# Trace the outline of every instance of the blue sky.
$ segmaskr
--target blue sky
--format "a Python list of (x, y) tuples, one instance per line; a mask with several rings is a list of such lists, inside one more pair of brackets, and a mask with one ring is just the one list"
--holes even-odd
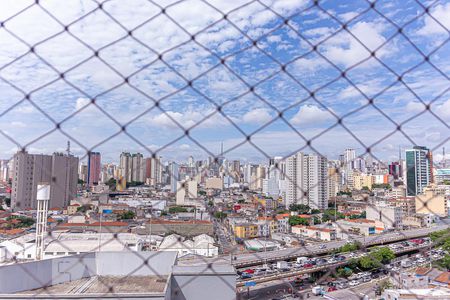
[[(73, 153), (82, 156), (89, 150), (101, 151), (105, 161), (117, 161), (120, 151), (156, 152), (167, 159), (185, 160), (190, 154), (199, 159), (218, 152), (222, 140), (229, 158), (258, 161), (277, 155), (284, 156), (302, 148), (306, 152), (316, 151), (335, 159), (346, 147), (353, 147), (361, 154), (368, 145), (377, 158), (389, 160), (398, 157), (398, 147), (406, 148), (414, 144), (425, 145), (436, 149), (435, 159), (439, 160), (442, 146), (450, 147), (450, 80), (450, 1), (377, 1), (372, 10), (368, 1), (320, 1), (318, 7), (309, 1), (278, 0), (244, 1), (104, 1), (100, 10), (99, 2), (83, 0), (57, 1), (40, 0), (40, 5), (32, 5), (33, 1), (20, 0), (0, 2), (0, 20), (5, 22), (0, 31), (0, 157), (8, 158), (20, 147), (26, 146), (30, 152), (47, 153), (65, 149), (67, 140), (71, 140)], [(424, 6), (430, 6), (430, 15), (424, 14)], [(402, 123), (401, 133), (393, 122)], [(128, 135), (119, 131), (125, 124)], [(311, 147), (306, 146), (306, 140), (311, 140)], [(34, 45), (34, 55), (28, 45)], [(429, 56), (429, 62), (424, 61), (424, 55)], [(189, 129), (190, 138), (183, 134)], [(374, 107), (367, 102), (373, 98)], [(60, 123), (60, 131), (53, 123)], [(344, 22), (348, 31), (341, 29)], [(430, 103), (430, 112), (424, 108)], [(245, 140), (251, 134), (251, 143)], [(219, 105), (223, 114), (216, 111)], [(345, 70), (346, 79), (340, 75)], [(95, 97), (95, 105), (89, 103)]]

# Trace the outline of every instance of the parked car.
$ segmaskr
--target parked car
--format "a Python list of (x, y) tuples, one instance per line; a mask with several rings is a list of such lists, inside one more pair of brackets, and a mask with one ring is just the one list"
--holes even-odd
[(337, 289), (337, 287), (335, 286), (332, 286), (328, 287), (327, 291), (330, 292), (338, 290)]
[(252, 274), (255, 273), (255, 270), (251, 269), (247, 269), (242, 272), (244, 272), (248, 274)]
[(355, 280), (353, 280), (349, 282), (350, 287), (351, 286), (355, 286), (359, 284), (359, 281)]
[(247, 279), (252, 278), (252, 275), (244, 272), (243, 274), (242, 272), (241, 279)]

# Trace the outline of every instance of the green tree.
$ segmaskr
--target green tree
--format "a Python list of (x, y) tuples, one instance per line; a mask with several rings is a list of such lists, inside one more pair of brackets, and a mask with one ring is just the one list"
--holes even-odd
[(309, 225), (309, 221), (307, 219), (297, 216), (290, 216), (288, 221), (291, 226), (300, 225)]
[(318, 209), (312, 209), (311, 212), (311, 214), (319, 214), (322, 212)]
[(245, 200), (243, 199), (239, 199), (238, 202), (240, 204), (245, 203)]
[(78, 184), (83, 185), (85, 183), (82, 179), (78, 179)]
[(319, 216), (314, 216), (313, 219), (314, 224), (321, 224), (321, 218), (317, 217)]
[(215, 218), (223, 220), (224, 219), (228, 216), (227, 215), (225, 212), (217, 211), (219, 212), (215, 212), (214, 217), (215, 215)]
[(367, 270), (373, 269), (376, 268), (381, 267), (381, 262), (369, 255), (368, 256), (364, 256), (360, 258), (358, 262), (360, 267), (361, 268)]
[(343, 277), (347, 278), (351, 276), (353, 273), (352, 269), (346, 267), (344, 268), (340, 267), (342, 268), (338, 268), (336, 272), (338, 276), (339, 277)]
[(389, 263), (389, 262), (397, 256), (395, 254), (390, 248), (386, 247), (379, 247), (372, 251), (371, 250), (370, 256), (371, 256), (382, 263), (385, 264)]
[(113, 191), (117, 190), (116, 189), (116, 179), (112, 178), (110, 178), (106, 183), (106, 185), (108, 185), (110, 190)]
[(214, 207), (214, 202), (211, 200), (208, 201), (208, 206), (212, 207), (213, 205)]
[(135, 215), (136, 214), (132, 211), (126, 211), (120, 214), (118, 214), (118, 219), (121, 220), (129, 220), (134, 219)]
[(187, 208), (179, 206), (173, 206), (169, 208), (169, 213), (173, 214), (175, 213), (184, 212), (188, 212)]
[(324, 211), (322, 217), (322, 221), (325, 222), (331, 221), (335, 221), (335, 215), (338, 220), (340, 219), (344, 219), (345, 217), (345, 215), (339, 212), (335, 212), (335, 210), (333, 209), (328, 209)]
[(446, 254), (442, 259), (437, 262), (438, 265), (446, 270), (450, 270), (450, 255), (448, 254)]
[(297, 211), (300, 214), (305, 214), (309, 213), (310, 209), (311, 208), (307, 205), (301, 204), (292, 204), (289, 206), (289, 210), (293, 211)]

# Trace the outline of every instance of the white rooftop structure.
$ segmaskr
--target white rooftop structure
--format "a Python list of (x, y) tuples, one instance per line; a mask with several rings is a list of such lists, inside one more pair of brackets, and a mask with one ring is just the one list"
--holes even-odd
[(215, 242), (213, 238), (205, 234), (202, 234), (193, 238), (193, 240), (188, 240), (177, 234), (173, 234), (164, 238), (164, 239), (159, 246), (159, 251), (177, 251), (180, 257), (187, 255), (196, 255), (207, 256), (209, 257), (218, 255), (218, 247), (214, 245)]

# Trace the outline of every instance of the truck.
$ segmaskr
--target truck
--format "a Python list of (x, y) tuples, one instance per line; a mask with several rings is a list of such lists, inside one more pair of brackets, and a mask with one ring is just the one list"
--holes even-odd
[(412, 266), (411, 260), (409, 259), (405, 259), (401, 260), (401, 267), (406, 268), (408, 268)]
[(312, 287), (312, 294), (318, 296), (318, 295), (322, 295), (324, 291), (323, 291), (322, 287), (318, 286), (314, 286), (316, 287)]
[(306, 257), (297, 257), (296, 261), (298, 265), (299, 264), (302, 264), (306, 262), (307, 260), (308, 262), (308, 258)]
[(285, 261), (277, 261), (277, 265), (276, 263), (277, 269), (282, 270), (290, 269), (289, 268), (288, 263)]

